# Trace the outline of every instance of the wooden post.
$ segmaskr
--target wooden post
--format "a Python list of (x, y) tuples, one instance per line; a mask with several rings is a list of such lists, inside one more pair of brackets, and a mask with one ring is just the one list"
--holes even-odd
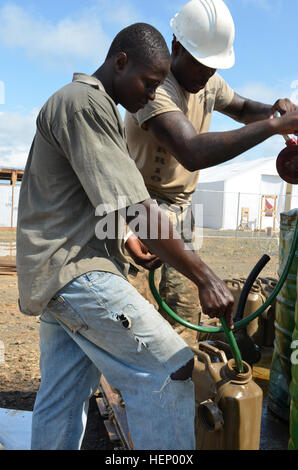
[(276, 213), (277, 205), (277, 197), (275, 197), (274, 202), (273, 218), (273, 232), (276, 232), (276, 223), (277, 211)]
[(11, 178), (12, 194), (12, 198), (11, 215), (11, 228), (13, 228), (13, 220), (14, 202), (14, 190), (17, 179), (17, 173), (14, 169), (11, 174)]
[(286, 187), (286, 195), (285, 208), (285, 212), (289, 212), (291, 208), (291, 204), (292, 190), (292, 186), (291, 184), (287, 184)]

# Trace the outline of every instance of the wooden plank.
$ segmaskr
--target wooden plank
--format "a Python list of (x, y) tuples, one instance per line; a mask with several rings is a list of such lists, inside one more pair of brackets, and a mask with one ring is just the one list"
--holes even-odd
[(107, 407), (102, 397), (98, 397), (100, 398), (96, 398), (96, 402), (101, 416), (103, 417), (101, 418), (107, 418), (109, 416), (109, 412)]
[(115, 426), (116, 426), (121, 439), (123, 443), (128, 449), (132, 448), (127, 420), (125, 408), (119, 404), (119, 394), (114, 391), (107, 381), (103, 375), (100, 381), (100, 385), (110, 407), (113, 413), (115, 420)]
[(255, 365), (253, 367), (253, 377), (269, 381), (270, 379), (270, 370), (269, 368), (259, 367)]
[(17, 275), (16, 266), (14, 263), (0, 263), (0, 275)]
[(119, 438), (115, 424), (108, 420), (105, 420), (104, 423), (105, 426), (110, 440), (112, 442), (119, 442), (120, 439)]

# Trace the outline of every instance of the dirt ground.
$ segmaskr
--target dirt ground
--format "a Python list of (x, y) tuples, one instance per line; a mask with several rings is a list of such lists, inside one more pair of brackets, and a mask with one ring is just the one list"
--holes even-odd
[[(39, 317), (24, 316), (19, 310), (17, 302), (18, 298), (17, 275), (0, 275), (0, 343), (4, 348), (4, 361), (0, 359), (0, 408), (24, 410), (32, 410), (37, 390), (40, 382), (39, 359)], [(246, 277), (262, 255), (266, 252), (272, 259), (261, 274), (264, 276), (276, 277), (278, 262), (278, 238), (266, 238), (262, 239), (246, 237), (232, 238), (225, 236), (214, 238), (214, 233), (210, 238), (205, 237), (201, 252), (202, 259), (223, 279), (234, 277)], [(98, 450), (111, 448), (105, 429), (99, 417), (94, 397), (90, 402), (87, 429), (82, 449)], [(0, 231), (0, 262), (15, 262), (15, 233)], [(142, 294), (152, 300), (145, 274), (140, 274), (137, 281), (131, 280)]]

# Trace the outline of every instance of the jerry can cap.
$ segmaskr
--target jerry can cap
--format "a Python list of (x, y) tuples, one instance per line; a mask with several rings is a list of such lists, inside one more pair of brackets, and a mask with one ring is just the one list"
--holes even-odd
[(208, 432), (215, 432), (223, 428), (224, 424), (224, 420), (222, 412), (216, 403), (210, 399), (200, 403), (198, 407), (198, 418), (200, 422)]
[(231, 382), (241, 383), (245, 384), (246, 383), (252, 379), (252, 371), (251, 366), (247, 363), (243, 361), (243, 369), (244, 369), (242, 373), (238, 372), (235, 361), (234, 359), (230, 359), (224, 367), (224, 369), (225, 375), (231, 379)]

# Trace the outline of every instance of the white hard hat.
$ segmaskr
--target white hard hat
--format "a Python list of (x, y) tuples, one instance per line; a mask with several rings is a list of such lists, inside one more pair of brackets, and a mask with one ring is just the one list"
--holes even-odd
[(235, 34), (235, 28), (233, 19), (225, 3), (221, 0), (191, 0), (175, 16), (170, 23), (171, 28), (177, 39), (190, 54), (202, 64), (215, 69), (227, 69), (232, 67), (235, 62), (235, 57), (233, 45)]

